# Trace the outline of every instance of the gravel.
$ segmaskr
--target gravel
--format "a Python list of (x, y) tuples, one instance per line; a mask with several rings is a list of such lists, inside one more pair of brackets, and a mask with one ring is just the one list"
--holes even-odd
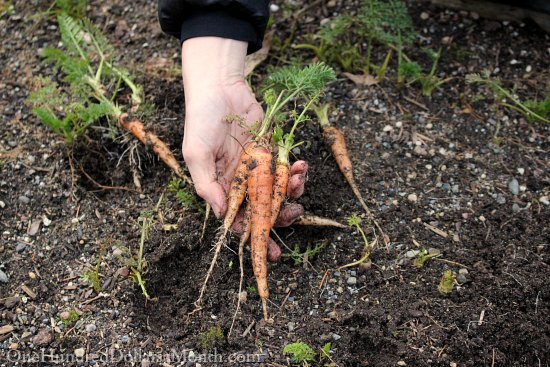
[(17, 243), (15, 250), (17, 253), (21, 253), (25, 251), (26, 245), (23, 243)]
[(37, 346), (46, 346), (50, 344), (53, 339), (53, 337), (49, 330), (47, 328), (43, 328), (38, 331), (38, 332), (33, 339), (33, 343)]
[(348, 276), (347, 283), (349, 285), (355, 285), (357, 282), (357, 278), (355, 277), (350, 276), (349, 278)]
[(519, 184), (518, 180), (515, 178), (508, 182), (508, 188), (513, 195), (518, 195), (519, 193)]
[(22, 195), (18, 197), (19, 202), (20, 202), (24, 204), (29, 204), (31, 199), (26, 196)]
[(9, 280), (7, 275), (6, 275), (4, 271), (0, 270), (0, 282), (4, 283), (8, 283)]

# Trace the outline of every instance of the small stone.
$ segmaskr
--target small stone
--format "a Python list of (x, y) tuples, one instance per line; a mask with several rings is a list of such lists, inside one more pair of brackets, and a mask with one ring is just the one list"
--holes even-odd
[(517, 213), (521, 211), (521, 210), (520, 206), (516, 203), (515, 203), (512, 205), (512, 209), (513, 213)]
[(4, 208), (6, 205), (3, 201), (0, 201), (0, 208)]
[(334, 277), (340, 277), (341, 273), (340, 271), (336, 271), (333, 273)]
[(344, 288), (340, 286), (335, 290), (339, 293), (342, 294), (344, 292)]
[(61, 320), (68, 320), (70, 317), (70, 312), (66, 311), (64, 311), (60, 313), (59, 316)]
[(129, 343), (130, 339), (128, 335), (123, 335), (121, 338), (121, 342), (125, 344)]
[(397, 364), (399, 366), (405, 366), (407, 365), (406, 362), (401, 360), (402, 361), (398, 361)]
[(426, 20), (429, 19), (430, 15), (426, 12), (422, 12), (420, 15), (420, 17), (422, 20)]
[(120, 248), (116, 248), (112, 251), (112, 255), (115, 257), (120, 257), (122, 254), (123, 253), (121, 249)]
[(34, 272), (29, 272), (28, 274), (29, 278), (34, 280), (35, 278), (36, 280), (37, 276)]
[(7, 309), (10, 309), (16, 306), (20, 303), (20, 297), (14, 296), (12, 297), (5, 298), (4, 305)]
[(480, 16), (479, 15), (477, 12), (471, 12), (470, 15), (472, 19), (477, 20), (478, 20)]
[(436, 256), (441, 254), (441, 251), (439, 249), (435, 248), (430, 248), (429, 247), (428, 252), (430, 255), (434, 255)]
[(517, 168), (517, 170), (518, 174), (523, 175), (525, 173), (525, 169), (521, 167)]
[(271, 4), (270, 7), (270, 11), (273, 12), (277, 12), (280, 8), (279, 6), (275, 4)]
[(408, 258), (412, 258), (416, 257), (419, 253), (419, 250), (410, 250), (406, 252), (405, 255)]
[(412, 202), (416, 202), (418, 198), (416, 194), (412, 193), (407, 196), (408, 201)]
[(42, 222), (44, 225), (44, 226), (48, 227), (52, 222), (50, 219), (45, 216), (44, 215)]
[(77, 358), (80, 358), (84, 357), (85, 353), (85, 349), (83, 348), (78, 348), (74, 350), (74, 353)]
[(30, 203), (30, 199), (27, 196), (21, 195), (18, 199), (20, 203), (26, 204)]
[(530, 65), (528, 65), (525, 70), (528, 74), (529, 73), (532, 71), (532, 66)]
[(545, 205), (550, 205), (550, 201), (548, 197), (547, 196), (543, 196), (539, 198), (539, 201)]
[(332, 338), (335, 342), (336, 341), (342, 338), (341, 337), (339, 334), (334, 333), (332, 334)]
[(468, 270), (469, 269), (464, 268), (460, 268), (462, 269), (459, 269), (458, 273), (461, 274), (465, 275), (469, 273)]
[(239, 301), (242, 303), (246, 303), (247, 299), (247, 291), (242, 291), (239, 295)]
[(95, 324), (87, 324), (85, 327), (86, 332), (90, 333), (96, 331), (97, 328)]
[(347, 280), (347, 284), (350, 285), (355, 285), (357, 283), (357, 279), (356, 277), (352, 277), (350, 276)]
[(38, 331), (38, 333), (34, 336), (33, 341), (33, 343), (37, 346), (46, 346), (50, 344), (53, 339), (53, 337), (49, 330), (47, 328), (43, 328)]
[(17, 243), (15, 250), (17, 253), (21, 253), (25, 250), (26, 246), (26, 244), (22, 243)]
[(501, 204), (505, 204), (506, 202), (506, 198), (500, 193), (498, 193), (496, 199), (497, 203)]
[(518, 195), (519, 193), (519, 184), (518, 180), (515, 178), (508, 182), (508, 188), (513, 195)]
[(9, 280), (7, 275), (1, 270), (0, 271), (0, 282), (4, 283), (8, 283)]
[(287, 325), (289, 332), (292, 332), (295, 328), (295, 323), (293, 322), (289, 322)]

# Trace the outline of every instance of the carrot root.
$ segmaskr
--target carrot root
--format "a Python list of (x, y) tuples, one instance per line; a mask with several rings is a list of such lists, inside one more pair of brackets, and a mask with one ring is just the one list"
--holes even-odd
[(285, 163), (279, 163), (276, 165), (273, 188), (273, 193), (271, 209), (271, 226), (273, 227), (279, 215), (282, 204), (285, 198), (287, 193), (287, 189), (289, 178), (289, 166)]
[(267, 279), (267, 258), (268, 244), (271, 227), (271, 208), (273, 184), (273, 177), (271, 173), (271, 167), (272, 155), (269, 150), (262, 148), (256, 148), (251, 155), (249, 167), (248, 188), (251, 212), (251, 247), (253, 271), (257, 282), (258, 292), (264, 304), (264, 318), (267, 319), (267, 307), (265, 303), (269, 295)]
[(154, 134), (148, 131), (146, 131), (142, 122), (136, 119), (130, 121), (126, 121), (128, 114), (120, 114), (119, 120), (119, 124), (133, 135), (144, 144), (150, 147), (157, 155), (176, 175), (184, 180), (188, 184), (192, 185), (192, 181), (185, 174), (183, 170), (170, 150), (164, 142)]
[(305, 226), (331, 227), (342, 228), (343, 230), (346, 226), (334, 220), (327, 218), (320, 217), (312, 215), (301, 215), (293, 224)]

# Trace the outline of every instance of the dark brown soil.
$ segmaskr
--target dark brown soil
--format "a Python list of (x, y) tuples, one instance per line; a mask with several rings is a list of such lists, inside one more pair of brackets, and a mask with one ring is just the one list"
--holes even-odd
[[(259, 365), (292, 365), (282, 351), (287, 344), (302, 340), (317, 351), (331, 341), (331, 359), (312, 365), (369, 366), (550, 366), (550, 210), (548, 202), (550, 194), (550, 125), (530, 123), (519, 113), (495, 105), (488, 91), (465, 83), (465, 74), (492, 70), (524, 100), (544, 97), (550, 74), (550, 37), (535, 26), (481, 19), (469, 13), (435, 8), (422, 2), (409, 5), (420, 36), (415, 46), (444, 46), (439, 72), (455, 78), (427, 98), (414, 86), (398, 91), (391, 79), (373, 87), (357, 86), (343, 76), (331, 85), (325, 98), (338, 108), (331, 120), (345, 133), (360, 188), (391, 242), (387, 247), (379, 239), (367, 266), (334, 269), (361, 258), (364, 244), (358, 231), (293, 227), (276, 230), (283, 247), (283, 260), (269, 267), (271, 323), (264, 323), (249, 259), (245, 263), (245, 285), (249, 294), (236, 319), (232, 336), (227, 338), (236, 305), (239, 276), (235, 239), (224, 249), (207, 292), (202, 311), (189, 317), (212, 255), (211, 247), (219, 222), (211, 218), (203, 242), (199, 242), (204, 214), (196, 209), (186, 209), (165, 189), (170, 180), (170, 171), (139, 145), (142, 192), (136, 192), (127, 151), (132, 143), (113, 142), (98, 128), (71, 149), (33, 116), (25, 102), (36, 75), (54, 76), (51, 67), (40, 62), (41, 48), (59, 43), (54, 17), (36, 14), (47, 9), (50, 2), (18, 2), (1, 16), (0, 143), (0, 269), (7, 279), (0, 285), (0, 365), (142, 365), (147, 352), (156, 359), (172, 350), (188, 359), (215, 353), (218, 363), (201, 360), (200, 365), (234, 366), (245, 357)], [(156, 20), (156, 2), (90, 2), (87, 15), (104, 30), (145, 90), (146, 100), (157, 108), (147, 119), (148, 126), (168, 142), (179, 160), (183, 126), (183, 92), (178, 72), (178, 42), (162, 34)], [(298, 200), (308, 212), (346, 222), (349, 215), (363, 213), (313, 122), (304, 128), (299, 138), (306, 141), (294, 158), (308, 160), (310, 168), (305, 194)], [(137, 249), (141, 233), (136, 221), (142, 211), (155, 209), (161, 197), (160, 214), (146, 243), (146, 288), (154, 300), (146, 302), (138, 287), (123, 275), (125, 266), (115, 245)], [(355, 9), (356, 3), (336, 1), (323, 6), (315, 1), (296, 25), (296, 42), (317, 30), (323, 18)], [(296, 245), (302, 250), (323, 243), (326, 249), (303, 265), (297, 265), (287, 256)], [(96, 264), (101, 246), (105, 247), (99, 272), (102, 291), (98, 294), (80, 277)], [(266, 63), (272, 65), (299, 55), (309, 61), (307, 53), (275, 47)], [(279, 20), (291, 5), (282, 5), (276, 16), (276, 35), (283, 41), (289, 34), (291, 20)], [(452, 270), (457, 277), (451, 294), (441, 294), (437, 287), (445, 270)], [(142, 65), (156, 57), (166, 57), (173, 70), (149, 71)], [(424, 248), (441, 254), (418, 269), (413, 266), (414, 257)], [(65, 360), (34, 362), (23, 358), (43, 349)], [(205, 345), (203, 335), (219, 325), (226, 339)], [(64, 311), (77, 310), (78, 320), (63, 323)], [(363, 219), (368, 239), (373, 242), (378, 233)], [(89, 361), (69, 360), (82, 347)], [(170, 359), (165, 365), (199, 365)], [(257, 83), (266, 73), (262, 66), (252, 80)], [(177, 224), (177, 230), (163, 230), (163, 224)], [(450, 47), (442, 44), (444, 36), (453, 38)], [(52, 338), (46, 342), (36, 335), (41, 332)], [(412, 48), (409, 55), (420, 58), (421, 52)], [(109, 364), (101, 357), (112, 354)]]

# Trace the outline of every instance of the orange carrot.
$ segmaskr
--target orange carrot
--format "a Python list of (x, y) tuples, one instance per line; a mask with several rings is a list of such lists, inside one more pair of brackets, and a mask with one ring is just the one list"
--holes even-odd
[(187, 184), (192, 184), (191, 180), (186, 175), (174, 156), (164, 142), (154, 134), (148, 131), (146, 131), (142, 122), (136, 119), (130, 121), (126, 121), (128, 114), (125, 113), (120, 115), (119, 119), (119, 123), (122, 127), (130, 132), (145, 145), (151, 147), (152, 149), (159, 157), (176, 175), (184, 180)]
[(271, 172), (272, 158), (271, 152), (267, 149), (258, 146), (251, 155), (249, 167), (248, 188), (249, 198), (251, 210), (251, 245), (253, 272), (256, 278), (258, 290), (262, 302), (264, 317), (267, 321), (267, 306), (266, 302), (269, 295), (267, 279), (267, 256), (268, 244), (271, 227), (271, 207), (273, 184), (273, 177)]
[(237, 214), (239, 208), (244, 200), (246, 194), (248, 174), (248, 163), (250, 157), (249, 152), (253, 151), (256, 145), (255, 141), (244, 147), (243, 151), (239, 159), (238, 165), (235, 172), (228, 195), (227, 204), (227, 211), (224, 218), (224, 222), (223, 226), (225, 234), (229, 231)]
[(274, 179), (273, 190), (273, 195), (271, 209), (271, 227), (273, 227), (279, 215), (282, 204), (287, 192), (287, 187), (289, 179), (289, 168), (288, 164), (284, 163), (277, 162)]

